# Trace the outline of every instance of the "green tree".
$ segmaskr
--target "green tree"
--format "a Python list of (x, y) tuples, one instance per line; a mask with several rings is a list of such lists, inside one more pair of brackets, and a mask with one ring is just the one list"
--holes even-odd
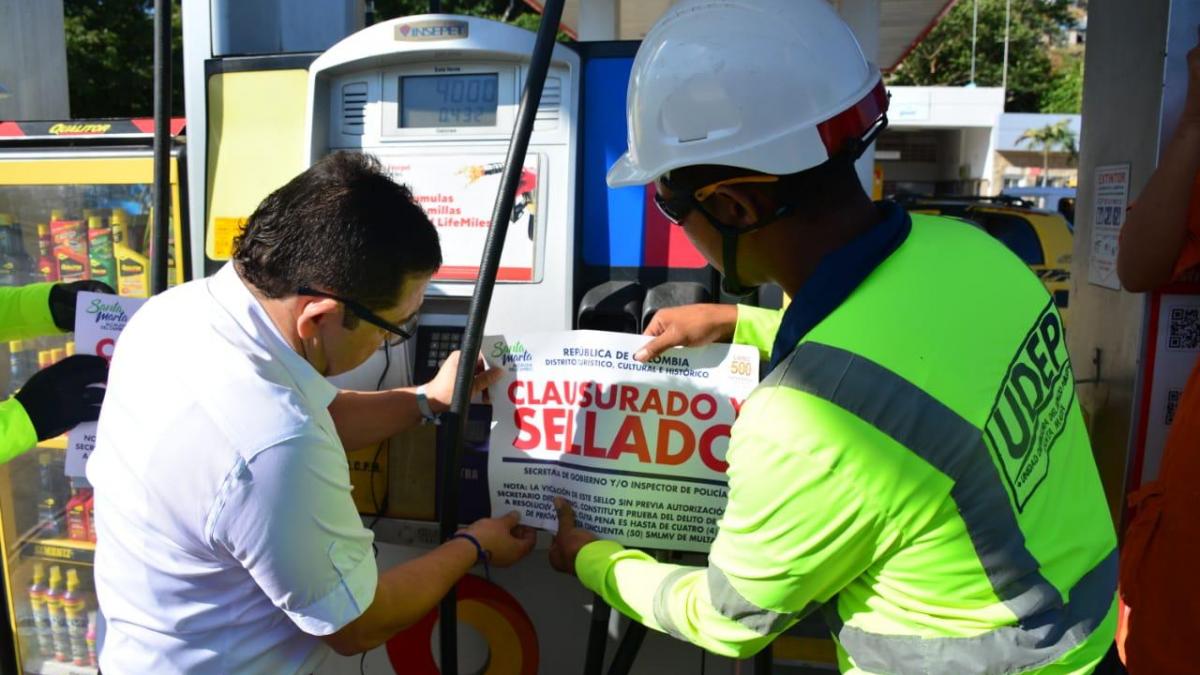
[(1084, 60), (1081, 55), (1069, 55), (1063, 59), (1062, 63), (1055, 68), (1052, 81), (1049, 87), (1042, 96), (1040, 108), (1042, 113), (1077, 114), (1082, 110), (1082, 101), (1084, 70)]
[[(153, 114), (153, 0), (64, 0), (64, 23), (66, 40), (70, 107), (73, 118), (149, 116)], [(172, 27), (172, 56), (173, 66), (172, 99), (173, 115), (183, 115), (183, 88), (181, 14), (179, 0), (173, 0)]]
[[(1053, 67), (1049, 52), (1063, 41), (1065, 29), (1074, 23), (1068, 0), (1012, 0), (1006, 110), (1014, 112), (1040, 112), (1043, 99), (1054, 84)], [(960, 0), (919, 45), (898, 65), (889, 78), (889, 84), (926, 86), (933, 85), (961, 86), (969, 83), (972, 63), (972, 29), (974, 0)], [(979, 9), (975, 83), (980, 86), (1001, 86), (1003, 74), (1006, 0), (978, 0)]]
[(1067, 152), (1071, 160), (1075, 159), (1078, 155), (1075, 132), (1070, 128), (1070, 119), (1063, 119), (1057, 122), (1043, 127), (1027, 129), (1016, 141), (1017, 145), (1027, 145), (1034, 150), (1041, 150), (1043, 157), (1043, 163), (1041, 175), (1041, 185), (1046, 185), (1048, 180), (1049, 154), (1057, 148)]

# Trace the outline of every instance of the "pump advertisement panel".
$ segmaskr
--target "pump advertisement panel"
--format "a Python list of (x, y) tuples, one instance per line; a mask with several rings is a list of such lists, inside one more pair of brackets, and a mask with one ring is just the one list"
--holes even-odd
[[(457, 155), (453, 156), (391, 156), (378, 154), (394, 181), (407, 185), (438, 230), (444, 261), (434, 281), (475, 282), (479, 273), (479, 265), (487, 236), (504, 166), (504, 156)], [(537, 155), (530, 155), (522, 168), (497, 277), (500, 282), (535, 282), (535, 256), (538, 210), (539, 162)]]
[(594, 330), (485, 337), (483, 352), (490, 365), (505, 369), (503, 378), (489, 390), (496, 422), (491, 436), (488, 471), (493, 515), (519, 510), (524, 524), (554, 530), (558, 527), (552, 499), (559, 495), (573, 502), (580, 526), (626, 545), (678, 551), (708, 551), (727, 498), (726, 457), (732, 426), (744, 401), (758, 383), (758, 352), (750, 346), (725, 345), (673, 350), (643, 365), (632, 358), (648, 338)]

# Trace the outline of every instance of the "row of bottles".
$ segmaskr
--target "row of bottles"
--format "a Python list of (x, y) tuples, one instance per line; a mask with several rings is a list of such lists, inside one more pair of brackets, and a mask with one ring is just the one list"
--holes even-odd
[(32, 628), (36, 638), (26, 642), (26, 648), (36, 647), (43, 659), (72, 663), (78, 666), (96, 666), (96, 615), (94, 597), (83, 588), (78, 570), (69, 567), (64, 574), (60, 565), (50, 565), (48, 573), (43, 563), (35, 562), (33, 566), (33, 578), (27, 594), (32, 616)]
[(83, 209), (83, 219), (70, 220), (59, 210), (51, 210), (49, 223), (36, 224), (38, 255), (36, 261), (26, 252), (21, 227), (10, 215), (0, 213), (0, 286), (13, 286), (37, 282), (72, 281), (91, 279), (103, 281), (117, 290), (119, 294), (130, 297), (148, 297), (150, 260), (130, 245), (128, 237), (132, 223), (127, 211), (114, 207), (108, 215), (99, 210)]
[(8, 352), (8, 379), (4, 391), (6, 397), (13, 394), (36, 372), (75, 354), (75, 342), (61, 337), (55, 337), (11, 341), (7, 342)]
[(64, 474), (63, 454), (59, 450), (45, 449), (39, 451), (38, 460), (39, 482), (37, 498), (37, 537), (43, 539), (68, 539), (79, 542), (95, 542), (94, 515), (94, 497), (92, 488), (73, 484)]

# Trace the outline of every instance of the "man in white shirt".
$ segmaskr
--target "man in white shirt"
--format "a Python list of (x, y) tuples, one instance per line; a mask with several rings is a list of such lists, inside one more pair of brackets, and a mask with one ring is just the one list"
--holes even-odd
[[(533, 549), (533, 531), (517, 526), (517, 515), (481, 520), (427, 555), (379, 573), (372, 551), (373, 533), (364, 527), (353, 505), (345, 449), (369, 446), (449, 405), (457, 359), (452, 357), (425, 388), (364, 393), (340, 392), (324, 378), (361, 365), (382, 342), (408, 338), (402, 326), (414, 316), (441, 257), (436, 231), (407, 189), (392, 182), (373, 158), (349, 152), (328, 156), (265, 199), (250, 219), (231, 262), (214, 276), (180, 286), (149, 301), (130, 322), (114, 355), (95, 449), (86, 471), (96, 493), (96, 590), (106, 626), (100, 641), (100, 666), (107, 675), (186, 673), (311, 673), (332, 649), (344, 655), (369, 650), (421, 617), (484, 555), (495, 566), (511, 565)], [(500, 373), (488, 371), (476, 379), (480, 391)]]

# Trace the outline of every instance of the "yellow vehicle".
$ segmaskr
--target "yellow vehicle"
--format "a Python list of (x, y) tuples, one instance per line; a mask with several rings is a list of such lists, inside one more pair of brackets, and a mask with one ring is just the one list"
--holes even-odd
[(1051, 294), (1065, 323), (1068, 312), (1073, 235), (1067, 220), (1058, 212), (1036, 209), (1020, 198), (956, 197), (897, 197), (910, 212), (958, 217), (980, 227), (1004, 244), (1024, 261), (1041, 279)]

